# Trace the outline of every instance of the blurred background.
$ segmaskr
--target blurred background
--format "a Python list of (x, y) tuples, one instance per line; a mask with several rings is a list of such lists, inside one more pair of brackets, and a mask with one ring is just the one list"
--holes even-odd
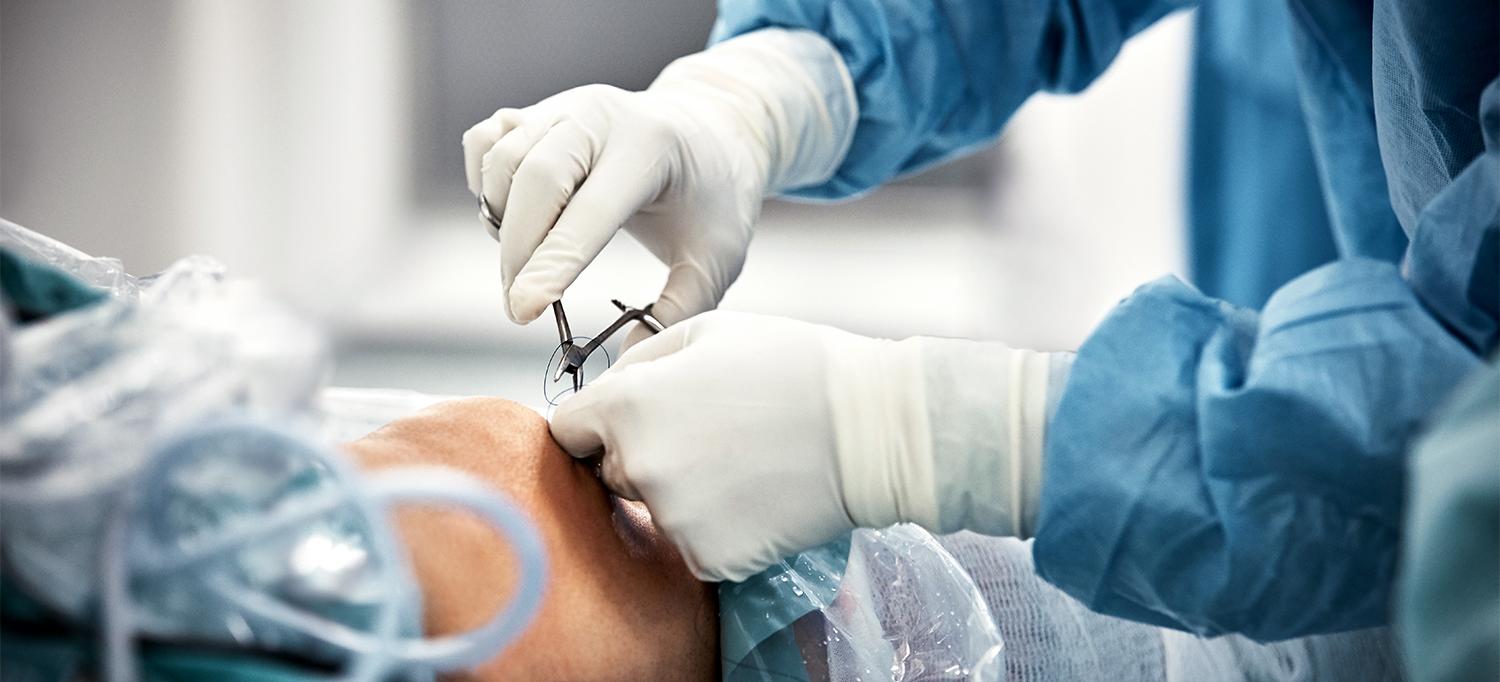
[[(362, 0), (5, 0), (0, 3), (0, 215), (94, 254), (120, 257), (132, 273), (150, 273), (189, 253), (212, 254), (238, 275), (260, 279), (329, 332), (338, 355), (333, 383), (454, 394), (496, 394), (541, 407), (544, 368), (557, 340), (549, 315), (527, 328), (508, 323), (500, 307), (498, 247), (481, 227), (464, 184), (460, 135), (499, 107), (522, 107), (569, 87), (598, 82), (639, 90), (671, 59), (702, 48), (715, 15), (709, 0), (499, 2)], [(782, 314), (881, 336), (936, 335), (996, 339), (1042, 349), (1075, 348), (1113, 303), (1150, 278), (1183, 270), (1182, 174), (1191, 20), (1184, 14), (1160, 23), (1130, 43), (1111, 69), (1081, 97), (1037, 96), (1022, 109), (996, 145), (847, 204), (811, 205), (772, 201), (765, 210), (743, 275), (726, 297), (725, 308)], [(666, 270), (623, 233), (566, 295), (575, 332), (590, 333), (613, 320), (612, 297), (643, 306), (658, 293)]]

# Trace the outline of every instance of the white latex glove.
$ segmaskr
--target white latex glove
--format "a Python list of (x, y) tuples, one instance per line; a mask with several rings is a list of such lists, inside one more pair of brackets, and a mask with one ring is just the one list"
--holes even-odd
[(667, 325), (714, 307), (740, 272), (764, 195), (827, 180), (845, 155), (857, 117), (853, 88), (838, 52), (823, 38), (812, 32), (765, 29), (736, 38), (670, 64), (647, 91), (630, 92), (599, 84), (566, 91), (525, 109), (502, 109), (465, 133), (463, 141), (469, 189), (485, 198), (503, 226), (498, 232), (485, 223), (502, 245), (501, 269), (507, 315), (524, 324), (538, 317), (599, 253), (622, 225), (670, 268), (665, 287), (652, 312)]
[(1026, 535), (1035, 516), (1049, 384), (1058, 384), (1069, 356), (1015, 350), (999, 344), (920, 338), (897, 342), (866, 338), (827, 327), (774, 317), (714, 312), (691, 318), (635, 345), (609, 370), (555, 411), (551, 432), (566, 451), (583, 458), (603, 453), (601, 476), (616, 493), (646, 502), (658, 527), (675, 542), (695, 575), (704, 580), (742, 580), (786, 556), (832, 539), (857, 526), (880, 527), (909, 520), (941, 533), (966, 527), (992, 534)]

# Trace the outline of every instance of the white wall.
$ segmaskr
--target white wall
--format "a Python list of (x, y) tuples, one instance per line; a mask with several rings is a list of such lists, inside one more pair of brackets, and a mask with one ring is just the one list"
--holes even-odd
[(153, 270), (168, 262), (178, 242), (170, 231), (141, 228), (166, 224), (173, 219), (166, 197), (172, 192), (171, 142), (175, 115), (170, 103), (177, 86), (172, 71), (178, 59), (174, 5), (166, 2), (53, 2), (46, 0), (6, 0), (0, 3), (0, 214), (93, 252), (117, 254), (135, 266)]
[(1107, 311), (1139, 285), (1164, 274), (1185, 272), (1184, 217), (1186, 99), (1193, 15), (1183, 13), (1167, 18), (1128, 43), (1112, 67), (1081, 96), (1036, 96), (1018, 113), (1002, 140), (1004, 167), (994, 198), (996, 228), (991, 242), (993, 311), (982, 334), (1028, 347), (1076, 348)]
[(149, 273), (190, 252), (210, 253), (238, 272), (261, 277), (306, 310), (330, 310), (366, 279), (410, 214), (406, 181), (406, 94), (401, 3), (390, 0), (261, 1), (215, 0), (138, 0), (88, 1), (6, 0), (0, 18), (0, 214), (94, 253), (119, 256), (133, 272)]

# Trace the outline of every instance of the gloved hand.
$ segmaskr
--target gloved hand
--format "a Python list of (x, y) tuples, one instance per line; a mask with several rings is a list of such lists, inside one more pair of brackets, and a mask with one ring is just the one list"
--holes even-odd
[(715, 312), (694, 317), (630, 348), (611, 369), (558, 408), (551, 423), (554, 438), (575, 457), (603, 454), (600, 472), (607, 486), (624, 497), (645, 500), (657, 525), (676, 543), (694, 574), (705, 580), (743, 580), (789, 554), (826, 542), (857, 526), (880, 527), (909, 520), (941, 533), (967, 528), (996, 535), (1027, 535), (1035, 517), (1048, 389), (1063, 378), (1069, 355), (1015, 350), (999, 344), (922, 338), (894, 341), (870, 339), (827, 327), (774, 317)]
[(486, 199), (503, 227), (493, 234), (502, 244), (502, 280), (508, 317), (523, 324), (532, 321), (572, 283), (622, 225), (670, 268), (665, 287), (652, 312), (667, 325), (714, 307), (740, 271), (763, 197), (770, 192), (824, 181), (833, 173), (847, 149), (856, 119), (854, 94), (840, 56), (826, 40), (812, 32), (767, 29), (733, 39), (672, 63), (645, 92), (629, 92), (600, 84), (569, 90), (526, 109), (502, 109), (464, 134), (468, 188)]

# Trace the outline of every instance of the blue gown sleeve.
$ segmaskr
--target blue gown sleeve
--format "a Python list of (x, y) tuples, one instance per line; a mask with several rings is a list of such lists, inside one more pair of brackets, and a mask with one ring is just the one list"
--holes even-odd
[(807, 29), (825, 36), (842, 55), (855, 87), (860, 114), (850, 149), (832, 178), (819, 185), (793, 189), (788, 195), (811, 199), (831, 199), (852, 196), (903, 174), (929, 166), (993, 138), (1020, 104), (1036, 91), (1081, 91), (1110, 64), (1125, 40), (1176, 8), (1192, 4), (1187, 0), (1029, 0), (1023, 2), (983, 0), (721, 0), (711, 43), (766, 27)]
[(1234, 632), (1266, 641), (1385, 624), (1397, 555), (1406, 442), (1433, 405), (1479, 363), (1477, 357), (1432, 318), (1391, 263), (1368, 259), (1350, 259), (1316, 269), (1281, 288), (1260, 313), (1212, 300), (1171, 278), (1148, 284), (1114, 310), (1079, 351), (1049, 431), (1035, 556), (1039, 573), (1096, 611), (1209, 636)]
[(1261, 313), (1213, 300), (1171, 278), (1147, 285), (1115, 309), (1080, 349), (1049, 429), (1035, 555), (1039, 573), (1097, 611), (1208, 635), (1237, 632), (1265, 641), (1388, 623), (1402, 527), (1409, 441), (1443, 398), (1500, 345), (1500, 80), (1491, 80), (1480, 107), (1486, 148), (1420, 213), (1403, 269), (1380, 259), (1349, 258), (1312, 271), (1277, 290)]

